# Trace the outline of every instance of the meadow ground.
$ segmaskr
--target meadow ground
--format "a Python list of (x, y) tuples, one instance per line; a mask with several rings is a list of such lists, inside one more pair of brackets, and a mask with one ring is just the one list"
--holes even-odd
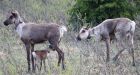
[[(127, 51), (124, 51), (120, 56), (118, 61), (114, 63), (112, 62), (110, 62), (106, 64), (105, 60), (106, 56), (105, 51), (106, 51), (105, 44), (102, 42), (95, 42), (94, 39), (82, 41), (78, 41), (75, 39), (76, 35), (76, 33), (74, 32), (69, 32), (66, 34), (65, 35), (60, 44), (60, 48), (64, 51), (65, 55), (65, 58), (66, 70), (62, 71), (64, 70), (60, 69), (62, 68), (57, 66), (57, 58), (58, 60), (57, 52), (55, 51), (51, 51), (48, 56), (48, 58), (46, 61), (47, 69), (46, 73), (43, 68), (42, 71), (38, 71), (38, 69), (36, 73), (27, 73), (27, 69), (26, 52), (23, 44), (20, 40), (16, 33), (12, 27), (4, 27), (0, 28), (0, 52), (0, 75), (139, 75), (140, 73), (140, 50), (140, 41), (136, 40), (135, 41), (135, 55), (136, 67), (133, 67), (132, 64), (132, 59), (130, 55)], [(111, 60), (119, 50), (120, 49), (116, 47), (116, 43), (112, 43), (111, 46), (111, 52), (110, 50), (111, 56)], [(47, 41), (46, 44), (40, 44), (35, 46), (35, 50), (38, 49), (43, 49), (48, 47)]]

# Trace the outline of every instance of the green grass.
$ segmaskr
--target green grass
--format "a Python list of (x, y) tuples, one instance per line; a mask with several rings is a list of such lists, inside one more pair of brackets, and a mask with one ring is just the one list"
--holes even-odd
[[(75, 39), (75, 34), (72, 32), (66, 34), (60, 44), (60, 48), (64, 51), (65, 55), (65, 58), (66, 70), (62, 71), (61, 66), (59, 67), (58, 68), (57, 63), (58, 57), (57, 52), (53, 51), (51, 51), (49, 55), (46, 63), (47, 67), (47, 71), (46, 73), (43, 69), (41, 72), (39, 71), (38, 70), (36, 74), (44, 75), (48, 74), (49, 75), (100, 75), (104, 74), (109, 75), (136, 75), (139, 73), (140, 69), (139, 65), (140, 59), (139, 61), (140, 57), (139, 53), (140, 53), (139, 48), (140, 50), (139, 41), (137, 40), (135, 40), (135, 46), (136, 48), (135, 53), (136, 67), (131, 66), (132, 62), (131, 61), (132, 59), (128, 52), (126, 51), (121, 54), (119, 58), (118, 64), (113, 63), (111, 62), (107, 64), (106, 64), (105, 60), (106, 56), (105, 52), (106, 50), (105, 45), (103, 42), (99, 43), (93, 41), (93, 40), (77, 42)], [(10, 28), (3, 28), (5, 29), (0, 29), (1, 37), (0, 35), (1, 40), (0, 38), (1, 53), (2, 52), (7, 55), (5, 56), (3, 56), (1, 62), (0, 67), (1, 75), (6, 75), (4, 74), (11, 75), (24, 75), (28, 74), (27, 71), (27, 67), (26, 54), (24, 46), (14, 31), (13, 33), (12, 30), (7, 30)], [(111, 57), (112, 59), (119, 50), (116, 48), (116, 44), (112, 44), (111, 47), (112, 50), (110, 51), (111, 55)], [(42, 49), (43, 49), (49, 46), (45, 45), (45, 44), (35, 45), (35, 50)]]

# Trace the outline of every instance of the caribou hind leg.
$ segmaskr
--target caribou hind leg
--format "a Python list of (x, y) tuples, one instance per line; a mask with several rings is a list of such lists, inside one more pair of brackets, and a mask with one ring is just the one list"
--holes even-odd
[(58, 60), (58, 67), (60, 64), (62, 60), (62, 69), (65, 69), (64, 60), (64, 54), (60, 48), (58, 46), (59, 42), (58, 39), (54, 38), (50, 38), (52, 39), (49, 39), (49, 43), (51, 44), (53, 50), (54, 48), (57, 52), (59, 57)]
[(134, 53), (134, 48), (131, 48), (131, 52), (132, 60), (132, 65), (135, 66), (135, 62)]
[(58, 65), (59, 67), (62, 60), (62, 69), (65, 69), (64, 60), (64, 54), (60, 48), (56, 45), (54, 46), (52, 45), (57, 52), (59, 57), (58, 60)]
[[(119, 45), (121, 46), (118, 46), (122, 48), (116, 55), (113, 59), (115, 62), (117, 60), (119, 56), (124, 50), (129, 49), (129, 51), (129, 52), (132, 57), (132, 65), (135, 66), (134, 54), (134, 50), (133, 37), (130, 41), (126, 40), (129, 42), (125, 43), (128, 45), (128, 48), (126, 48), (124, 42), (123, 41), (119, 41)], [(131, 48), (129, 48), (129, 47), (130, 47)]]
[(64, 54), (60, 49), (60, 48), (56, 46), (57, 47), (55, 47), (57, 52), (58, 52), (59, 57), (58, 66), (60, 65), (62, 59), (62, 69), (65, 69), (64, 60)]
[[(56, 50), (51, 46), (53, 45), (49, 45), (49, 48), (53, 50), (54, 51)], [(58, 45), (60, 43), (61, 39), (58, 41)]]
[(129, 52), (132, 57), (132, 65), (135, 66), (135, 62), (134, 53), (134, 45), (133, 40), (133, 36), (131, 36), (129, 42), (130, 40), (130, 47)]
[(119, 32), (115, 33), (115, 35), (118, 41), (118, 47), (122, 49), (116, 54), (116, 55), (113, 59), (113, 61), (116, 61), (121, 53), (126, 49), (127, 49), (125, 44), (127, 40), (122, 37), (125, 36), (120, 33), (122, 32)]
[(113, 61), (116, 61), (121, 53), (126, 49), (123, 49), (119, 51), (113, 59)]

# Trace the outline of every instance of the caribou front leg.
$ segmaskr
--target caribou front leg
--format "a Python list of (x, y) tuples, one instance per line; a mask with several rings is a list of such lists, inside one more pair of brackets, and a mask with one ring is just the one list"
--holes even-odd
[(109, 62), (110, 58), (110, 39), (105, 39), (106, 47), (106, 54), (107, 58), (106, 56), (106, 62)]
[[(34, 58), (32, 54), (31, 54), (32, 64), (32, 70), (35, 71), (35, 67)], [(34, 44), (31, 44), (31, 53), (34, 51)]]
[(28, 67), (28, 71), (29, 73), (31, 69), (30, 66), (30, 44), (25, 44), (27, 55), (27, 59)]
[(43, 61), (45, 73), (47, 71), (46, 68), (46, 64), (44, 59)]
[(44, 60), (41, 60), (40, 63), (40, 70), (41, 72), (42, 65), (42, 61)]
[(130, 53), (132, 57), (132, 65), (135, 66), (135, 62), (134, 53), (134, 48), (131, 48), (130, 51)]

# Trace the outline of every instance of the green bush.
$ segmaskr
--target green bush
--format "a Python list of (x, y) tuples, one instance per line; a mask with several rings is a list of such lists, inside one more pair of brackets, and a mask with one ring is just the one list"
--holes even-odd
[(70, 20), (69, 20), (71, 24), (74, 28), (74, 30), (79, 28), (80, 27), (84, 25), (83, 20), (87, 23), (91, 23), (92, 26), (99, 24), (101, 22), (106, 19), (112, 18), (123, 17), (127, 17), (131, 19), (134, 19), (135, 15), (137, 15), (138, 11), (138, 9), (137, 5), (139, 5), (139, 0), (135, 0), (132, 2), (131, 2), (128, 0), (76, 0), (76, 2), (72, 9), (69, 12), (70, 16), (71, 14)]

